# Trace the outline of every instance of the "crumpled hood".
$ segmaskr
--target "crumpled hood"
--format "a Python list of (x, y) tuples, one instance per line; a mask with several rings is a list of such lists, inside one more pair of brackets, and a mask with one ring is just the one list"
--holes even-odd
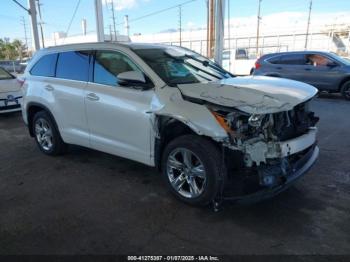
[(316, 95), (318, 90), (312, 86), (301, 82), (279, 78), (260, 76), (249, 76), (245, 77), (236, 77), (207, 83), (191, 84), (178, 85), (183, 95), (207, 101), (212, 103), (229, 107), (233, 107), (245, 112), (252, 114), (265, 114), (291, 110), (297, 105), (310, 99)]

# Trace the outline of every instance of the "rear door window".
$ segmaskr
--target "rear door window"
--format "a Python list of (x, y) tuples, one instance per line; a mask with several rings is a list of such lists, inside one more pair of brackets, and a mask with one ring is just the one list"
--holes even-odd
[(82, 81), (88, 81), (89, 71), (90, 51), (72, 51), (60, 53), (58, 59), (57, 63), (56, 76), (58, 78), (73, 80)]
[(57, 58), (57, 54), (48, 54), (39, 59), (39, 60), (33, 67), (30, 72), (31, 74), (35, 76), (54, 77), (55, 75), (55, 70)]
[(292, 65), (306, 65), (306, 59), (305, 55), (299, 54), (290, 54), (288, 55), (282, 55), (280, 59), (279, 64)]

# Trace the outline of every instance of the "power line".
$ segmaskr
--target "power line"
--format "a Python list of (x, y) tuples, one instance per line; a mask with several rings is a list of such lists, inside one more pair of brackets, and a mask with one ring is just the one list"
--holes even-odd
[[(145, 18), (159, 14), (167, 11), (172, 9), (179, 8), (179, 6), (187, 5), (188, 4), (196, 1), (198, 0), (189, 0), (191, 1), (184, 2), (180, 4), (175, 5), (170, 7), (153, 12), (136, 18), (132, 19), (129, 20), (129, 24), (131, 22), (134, 22)], [(121, 25), (124, 23), (120, 23), (116, 25)]]
[(31, 13), (30, 9), (28, 9), (25, 7), (20, 3), (16, 0), (12, 0), (12, 1), (23, 9), (27, 12), (29, 13), (27, 14), (31, 14)]
[(78, 9), (80, 5), (81, 0), (78, 0), (78, 1), (73, 14), (68, 26), (66, 32), (64, 40), (63, 38), (63, 43), (64, 43), (66, 38), (67, 38), (69, 31), (73, 21), (74, 20)]

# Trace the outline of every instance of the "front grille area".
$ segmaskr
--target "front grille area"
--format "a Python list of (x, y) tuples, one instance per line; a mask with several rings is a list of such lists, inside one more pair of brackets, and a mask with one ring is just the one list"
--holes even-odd
[(314, 126), (320, 119), (313, 114), (315, 113), (308, 110), (309, 105), (308, 102), (296, 106), (293, 110), (277, 113), (273, 115), (274, 121), (274, 133), (280, 141), (285, 141), (302, 135), (308, 132), (309, 128)]

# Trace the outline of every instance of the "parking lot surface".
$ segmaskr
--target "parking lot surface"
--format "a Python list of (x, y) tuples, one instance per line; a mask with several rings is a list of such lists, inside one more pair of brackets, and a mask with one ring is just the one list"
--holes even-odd
[(42, 155), (36, 146), (34, 140), (30, 138), (19, 114), (0, 115), (0, 254), (204, 254), (350, 254), (350, 111), (350, 103), (337, 96), (324, 96), (313, 101), (313, 108), (320, 117), (319, 132), (320, 157), (314, 168), (292, 188), (271, 200), (249, 206), (225, 206), (221, 212), (215, 213), (209, 208), (192, 208), (174, 199), (166, 189), (159, 174), (155, 169), (124, 159), (79, 147), (71, 147), (69, 153), (63, 156), (54, 158)]

